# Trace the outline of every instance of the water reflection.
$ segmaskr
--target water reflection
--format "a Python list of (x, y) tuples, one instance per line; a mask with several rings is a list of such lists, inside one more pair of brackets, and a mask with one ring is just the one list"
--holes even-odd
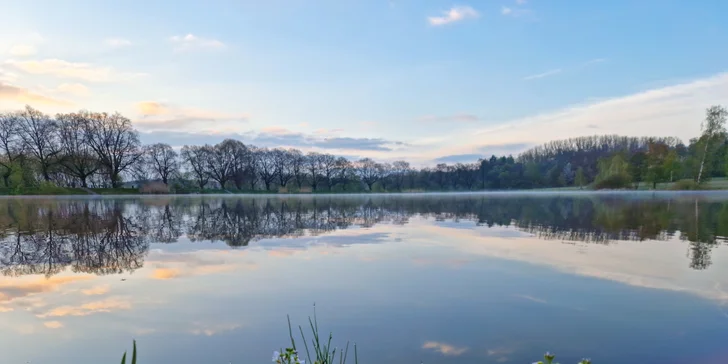
[(142, 267), (151, 243), (175, 243), (182, 237), (198, 243), (221, 241), (234, 248), (246, 247), (253, 241), (271, 238), (291, 238), (320, 235), (351, 227), (371, 227), (379, 223), (406, 224), (413, 215), (441, 221), (470, 221), (482, 226), (508, 226), (542, 239), (601, 244), (623, 241), (668, 240), (676, 237), (689, 243), (689, 266), (694, 269), (707, 269), (711, 264), (711, 251), (724, 242), (728, 232), (728, 202), (708, 196), (671, 196), (660, 198), (648, 195), (629, 196), (579, 195), (548, 197), (525, 196), (503, 197), (482, 195), (468, 196), (441, 195), (437, 196), (384, 197), (248, 198), (184, 198), (49, 200), (0, 200), (0, 269), (7, 277), (33, 274), (56, 275), (69, 266), (73, 272), (102, 275), (131, 272)]

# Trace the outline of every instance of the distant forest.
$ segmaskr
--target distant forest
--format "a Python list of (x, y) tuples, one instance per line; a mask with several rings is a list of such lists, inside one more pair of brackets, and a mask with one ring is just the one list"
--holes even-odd
[(131, 185), (155, 184), (177, 191), (225, 190), (232, 191), (345, 192), (376, 191), (464, 191), (574, 187), (587, 188), (630, 188), (642, 183), (656, 189), (658, 183), (683, 180), (683, 186), (696, 186), (710, 178), (726, 176), (728, 168), (728, 135), (725, 128), (728, 111), (719, 105), (707, 108), (701, 135), (685, 144), (678, 138), (632, 137), (613, 135), (589, 136), (553, 141), (526, 151), (517, 156), (486, 156), (474, 163), (439, 164), (421, 169), (412, 168), (407, 161), (380, 162), (367, 158), (354, 161), (328, 154), (311, 152), (305, 154), (297, 149), (261, 148), (229, 138), (215, 145), (186, 145), (178, 151), (168, 144), (142, 145), (131, 121), (118, 113), (110, 114), (84, 111), (50, 116), (28, 106), (23, 110), (0, 114), (0, 187), (8, 191), (22, 192), (27, 189), (67, 187), (116, 188)]

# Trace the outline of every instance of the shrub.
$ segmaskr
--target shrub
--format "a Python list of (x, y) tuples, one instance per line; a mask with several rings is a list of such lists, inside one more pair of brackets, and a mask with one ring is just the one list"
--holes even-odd
[(701, 189), (699, 184), (697, 184), (694, 180), (690, 179), (684, 179), (676, 182), (671, 186), (670, 187), (671, 190), (697, 190)]
[(139, 192), (143, 194), (168, 194), (170, 191), (169, 186), (161, 182), (150, 182), (143, 185), (139, 188)]
[(624, 189), (631, 188), (631, 180), (629, 176), (622, 173), (610, 175), (599, 180), (594, 183), (594, 189), (600, 190), (601, 189)]

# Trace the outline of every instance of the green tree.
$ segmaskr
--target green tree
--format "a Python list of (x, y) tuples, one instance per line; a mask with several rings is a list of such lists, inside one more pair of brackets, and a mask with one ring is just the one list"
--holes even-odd
[(668, 151), (668, 153), (663, 162), (663, 172), (666, 178), (669, 182), (673, 182), (675, 178), (675, 175), (679, 172), (680, 168), (679, 156), (675, 150)]
[(710, 161), (711, 153), (719, 138), (718, 137), (722, 135), (724, 136), (726, 131), (725, 128), (726, 120), (728, 117), (728, 110), (727, 110), (721, 106), (712, 106), (706, 110), (706, 120), (701, 124), (702, 133), (700, 139), (704, 144), (699, 158), (700, 164), (696, 180), (697, 183), (702, 183), (706, 161)]
[(646, 153), (642, 152), (637, 152), (632, 155), (629, 160), (629, 174), (631, 178), (635, 185), (635, 188), (639, 187), (639, 183), (645, 179), (647, 172), (647, 157)]

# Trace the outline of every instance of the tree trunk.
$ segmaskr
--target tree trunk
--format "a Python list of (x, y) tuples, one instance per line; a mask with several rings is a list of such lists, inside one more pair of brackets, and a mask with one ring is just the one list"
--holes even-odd
[(698, 175), (697, 179), (697, 183), (700, 184), (706, 158), (707, 158), (708, 147), (710, 142), (710, 138), (709, 136), (706, 140), (703, 157), (702, 157)]

